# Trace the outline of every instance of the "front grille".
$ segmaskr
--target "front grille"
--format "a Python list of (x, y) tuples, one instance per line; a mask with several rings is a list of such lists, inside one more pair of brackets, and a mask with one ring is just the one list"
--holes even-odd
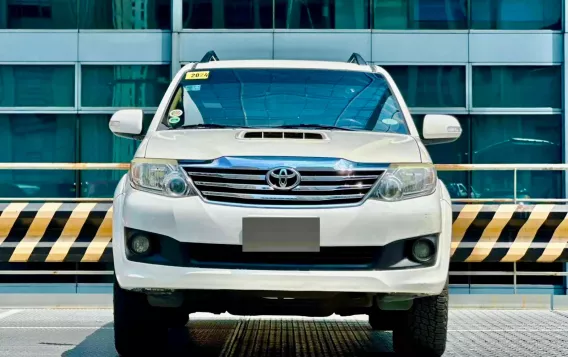
[(184, 168), (203, 197), (208, 201), (226, 203), (257, 205), (331, 205), (355, 204), (361, 202), (384, 171), (384, 169), (359, 169), (347, 172), (330, 169), (296, 169), (301, 178), (298, 186), (290, 190), (276, 190), (267, 183), (267, 174), (271, 169), (202, 167), (191, 165), (185, 165)]

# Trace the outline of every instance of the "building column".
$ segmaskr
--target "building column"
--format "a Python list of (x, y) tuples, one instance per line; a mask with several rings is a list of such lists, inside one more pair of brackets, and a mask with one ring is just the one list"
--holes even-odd
[(172, 16), (171, 57), (171, 73), (172, 79), (181, 67), (180, 62), (180, 33), (183, 29), (183, 0), (172, 0)]

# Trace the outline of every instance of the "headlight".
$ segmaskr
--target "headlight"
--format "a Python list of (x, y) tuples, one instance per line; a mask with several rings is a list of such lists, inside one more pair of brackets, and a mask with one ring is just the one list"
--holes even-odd
[(429, 195), (435, 191), (437, 183), (437, 177), (435, 169), (432, 165), (413, 165), (403, 166), (393, 165), (382, 175), (372, 196), (373, 198), (388, 201), (395, 201)]
[(190, 196), (195, 194), (191, 187), (187, 176), (174, 160), (135, 159), (132, 163), (129, 175), (132, 186), (137, 189), (167, 196), (174, 197)]

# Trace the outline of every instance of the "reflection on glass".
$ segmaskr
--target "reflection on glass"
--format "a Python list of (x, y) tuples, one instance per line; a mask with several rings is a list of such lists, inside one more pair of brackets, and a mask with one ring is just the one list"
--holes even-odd
[(540, 107), (547, 108), (562, 108), (562, 79), (561, 66), (473, 66), (473, 81), (472, 86), (473, 106), (483, 108), (488, 107), (515, 108), (513, 107), (534, 108)]
[(273, 29), (273, 0), (183, 0), (183, 27), (195, 29)]
[(182, 129), (188, 126), (207, 124), (228, 126), (251, 127), (291, 128), (301, 126), (331, 126), (344, 129), (386, 132), (402, 134), (408, 134), (407, 125), (401, 116), (398, 102), (389, 89), (387, 81), (382, 75), (352, 71), (296, 69), (279, 69), (244, 68), (240, 69), (214, 69), (209, 72), (207, 78), (193, 78), (182, 81), (167, 111), (177, 110), (174, 123), (170, 122), (171, 117), (165, 115), (158, 130), (169, 130)]
[(157, 107), (170, 82), (170, 70), (169, 65), (89, 65), (81, 66), (82, 77), (82, 84), (81, 103), (82, 107)]
[(55, 1), (34, 1), (0, 0), (0, 29), (77, 29), (77, 0)]
[[(470, 155), (469, 151), (470, 143), (470, 127), (469, 129), (470, 119), (466, 116), (456, 116), (462, 128), (463, 132), (459, 139), (454, 142), (450, 143), (434, 145), (429, 145), (427, 149), (432, 159), (435, 164), (466, 164), (470, 163)], [(439, 171), (438, 176), (445, 184), (452, 198), (467, 198), (471, 196), (468, 173), (463, 171)], [(422, 132), (424, 115), (412, 115), (418, 131), (422, 138)]]
[[(0, 162), (43, 162), (47, 163), (60, 162), (73, 162), (75, 153), (75, 115), (18, 114), (16, 115), (0, 115)], [(76, 197), (75, 175), (74, 171), (44, 171), (40, 173), (36, 171), (18, 170), (0, 170), (0, 197)]]
[(79, 0), (77, 11), (79, 19), (79, 29), (106, 29), (129, 30), (134, 29), (138, 30), (151, 29), (171, 29), (171, 0)]
[[(496, 164), (503, 163), (562, 163), (562, 117), (558, 115), (554, 116), (544, 115), (523, 116), (519, 115), (496, 115), (484, 116), (473, 116), (471, 120), (472, 144), (472, 163)], [(533, 198), (555, 198), (560, 197), (562, 172), (532, 171), (523, 171), (518, 174), (517, 195)], [(473, 172), (472, 177), (472, 185), (484, 198), (513, 197), (514, 187), (512, 172)]]
[[(125, 163), (131, 161), (137, 148), (140, 145), (138, 141), (120, 138), (112, 134), (108, 126), (110, 115), (80, 115), (79, 118), (81, 138), (80, 157), (80, 162), (103, 163)], [(126, 172), (120, 171), (103, 171), (81, 171), (81, 197), (112, 197), (114, 191), (119, 181)]]
[(75, 75), (74, 66), (60, 65), (0, 65), (0, 107), (74, 107)]
[(369, 17), (370, 0), (275, 0), (275, 27), (281, 29), (366, 29), (370, 28)]
[(468, 20), (467, 11), (467, 0), (373, 0), (374, 23), (373, 28), (378, 29), (466, 29)]
[(562, 0), (471, 0), (471, 28), (476, 29), (517, 30), (562, 30)]
[(397, 66), (383, 66), (393, 78), (405, 98), (406, 104), (410, 107), (465, 107), (465, 66)]

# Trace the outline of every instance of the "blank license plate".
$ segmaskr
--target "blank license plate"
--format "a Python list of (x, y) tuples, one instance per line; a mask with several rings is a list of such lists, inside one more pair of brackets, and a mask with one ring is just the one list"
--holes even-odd
[(242, 240), (243, 252), (320, 252), (320, 221), (319, 217), (245, 217), (243, 220)]

